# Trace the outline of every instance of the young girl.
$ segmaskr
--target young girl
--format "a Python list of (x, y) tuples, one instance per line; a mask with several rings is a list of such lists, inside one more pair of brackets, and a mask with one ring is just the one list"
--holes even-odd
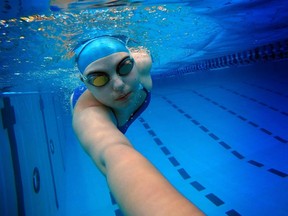
[(105, 176), (110, 189), (124, 214), (136, 216), (140, 215), (159, 216), (180, 216), (203, 215), (198, 209), (172, 187), (170, 183), (156, 170), (150, 162), (134, 149), (132, 145), (124, 135), (129, 126), (145, 109), (148, 105), (150, 100), (150, 93), (152, 86), (150, 71), (152, 62), (149, 54), (145, 51), (130, 51), (124, 42), (117, 37), (107, 36), (103, 36), (88, 41), (76, 50), (76, 59), (81, 78), (85, 85), (76, 89), (72, 95), (71, 99), (73, 110), (73, 127), (80, 142), (85, 150), (95, 163), (98, 168)]

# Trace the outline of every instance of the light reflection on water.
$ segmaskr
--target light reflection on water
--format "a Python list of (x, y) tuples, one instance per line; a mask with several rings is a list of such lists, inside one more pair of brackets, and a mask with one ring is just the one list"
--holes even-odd
[[(136, 46), (143, 45), (150, 50), (154, 61), (152, 74), (168, 72), (198, 59), (209, 58), (269, 43), (279, 39), (286, 39), (287, 25), (286, 4), (279, 2), (277, 4), (270, 1), (262, 1), (257, 4), (250, 2), (243, 2), (219, 4), (214, 1), (196, 1), (162, 5), (157, 1), (158, 5), (141, 4), (133, 4), (130, 0), (129, 6), (111, 7), (102, 7), (95, 9), (84, 9), (76, 8), (49, 12), (41, 14), (21, 17), (0, 21), (0, 47), (1, 53), (0, 58), (1, 66), (0, 87), (1, 91), (35, 91), (59, 90), (64, 92), (71, 91), (79, 82), (71, 50), (80, 42), (95, 36), (113, 34), (129, 36)], [(127, 1), (118, 1), (115, 3), (122, 3)]]
[[(198, 45), (202, 43), (201, 41), (207, 40), (208, 32), (218, 32), (217, 25), (205, 18), (201, 18), (193, 15), (188, 16), (189, 12), (189, 8), (182, 7), (181, 5), (173, 5), (165, 6), (160, 5), (156, 6), (150, 6), (106, 8), (94, 10), (80, 10), (79, 13), (63, 11), (61, 12), (54, 12), (48, 15), (36, 15), (1, 21), (1, 51), (6, 55), (1, 55), (2, 69), (2, 81), (7, 83), (10, 81), (17, 88), (25, 89), (25, 86), (29, 89), (43, 90), (51, 87), (72, 88), (78, 84), (78, 79), (70, 80), (78, 75), (73, 63), (73, 55), (71, 51), (79, 42), (93, 37), (105, 34), (116, 34), (129, 36), (136, 46), (141, 45), (146, 47), (151, 51), (153, 58), (155, 67), (165, 64), (174, 59), (188, 54), (194, 52), (192, 48), (188, 50), (181, 49), (182, 41), (186, 39)], [(196, 30), (199, 25), (206, 26), (205, 31), (199, 28)], [(183, 28), (185, 23), (190, 24)]]

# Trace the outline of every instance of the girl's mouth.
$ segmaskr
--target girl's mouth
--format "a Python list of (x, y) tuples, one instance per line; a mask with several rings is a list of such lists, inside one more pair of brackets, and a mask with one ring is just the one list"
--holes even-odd
[(126, 94), (121, 96), (120, 97), (115, 100), (117, 101), (124, 101), (128, 99), (131, 94), (131, 92), (130, 92)]

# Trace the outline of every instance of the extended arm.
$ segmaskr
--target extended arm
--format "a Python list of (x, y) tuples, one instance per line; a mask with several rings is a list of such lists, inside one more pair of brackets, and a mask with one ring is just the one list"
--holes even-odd
[(149, 161), (131, 147), (127, 145), (120, 145), (110, 148), (106, 153), (105, 158), (107, 158), (106, 163), (106, 175), (109, 186), (122, 211), (126, 215), (136, 216), (140, 215), (147, 216), (145, 215), (154, 216), (154, 215), (161, 216), (184, 216), (203, 215), (199, 210), (175, 190), (171, 185), (152, 165)]
[(73, 119), (73, 127), (83, 147), (87, 152), (101, 171), (106, 176), (109, 187), (121, 209), (125, 215), (139, 216), (143, 215), (172, 216), (180, 216), (203, 215), (198, 209), (172, 187), (172, 186), (154, 167), (150, 162), (135, 150), (126, 138), (115, 126), (113, 116), (110, 111), (102, 107), (89, 106), (85, 108), (81, 108), (81, 101), (79, 105), (75, 107)]

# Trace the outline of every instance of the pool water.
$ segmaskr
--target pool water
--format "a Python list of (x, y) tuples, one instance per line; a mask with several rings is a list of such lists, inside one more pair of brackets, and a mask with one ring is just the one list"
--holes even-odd
[(142, 44), (150, 49), (154, 63), (151, 73), (154, 82), (151, 103), (147, 109), (131, 126), (126, 134), (137, 150), (147, 157), (178, 190), (208, 215), (249, 215), (269, 215), (286, 216), (288, 211), (288, 76), (286, 70), (288, 65), (287, 20), (285, 11), (288, 5), (283, 1), (235, 1), (216, 3), (212, 1), (187, 1), (153, 5), (150, 1), (137, 6), (80, 10), (76, 13), (74, 9), (48, 12), (42, 9), (44, 15), (28, 17), (27, 10), (11, 19), (1, 20), (0, 123), (0, 189), (0, 215), (92, 215), (115, 216), (122, 215), (107, 186), (104, 178), (81, 148), (71, 128), (71, 114), (69, 108), (70, 93), (79, 83), (73, 60), (67, 54), (78, 41), (98, 34), (109, 33), (132, 35), (135, 44)]
[[(288, 63), (276, 64), (257, 65), (246, 68), (225, 69), (216, 75), (212, 74), (194, 75), (185, 80), (180, 79), (158, 84), (154, 90), (151, 104), (148, 109), (128, 131), (127, 136), (139, 151), (145, 155), (167, 178), (180, 191), (208, 215), (286, 215), (288, 198), (286, 192), (288, 188), (287, 179), (288, 150), (287, 145), (287, 99), (288, 95), (287, 82), (287, 75), (282, 70), (278, 71), (279, 65), (285, 67)], [(84, 181), (87, 187), (81, 187), (73, 190), (74, 197), (69, 197), (73, 203), (72, 213), (83, 206), (82, 213), (87, 213), (88, 203), (84, 204), (78, 200), (86, 199), (90, 202), (100, 199), (97, 190), (107, 201), (107, 205), (111, 203), (108, 189), (98, 185), (103, 179), (93, 172), (94, 168), (90, 161), (82, 153), (74, 151), (70, 157), (77, 157), (71, 170), (80, 182)], [(113, 211), (118, 212), (117, 204), (109, 207), (100, 202), (98, 207), (90, 208), (90, 213), (104, 212), (109, 215), (114, 215)], [(92, 187), (99, 187), (95, 192), (91, 192)], [(85, 161), (85, 165), (78, 164), (79, 160)], [(103, 210), (107, 207), (107, 213)], [(92, 181), (90, 175), (94, 176)]]

